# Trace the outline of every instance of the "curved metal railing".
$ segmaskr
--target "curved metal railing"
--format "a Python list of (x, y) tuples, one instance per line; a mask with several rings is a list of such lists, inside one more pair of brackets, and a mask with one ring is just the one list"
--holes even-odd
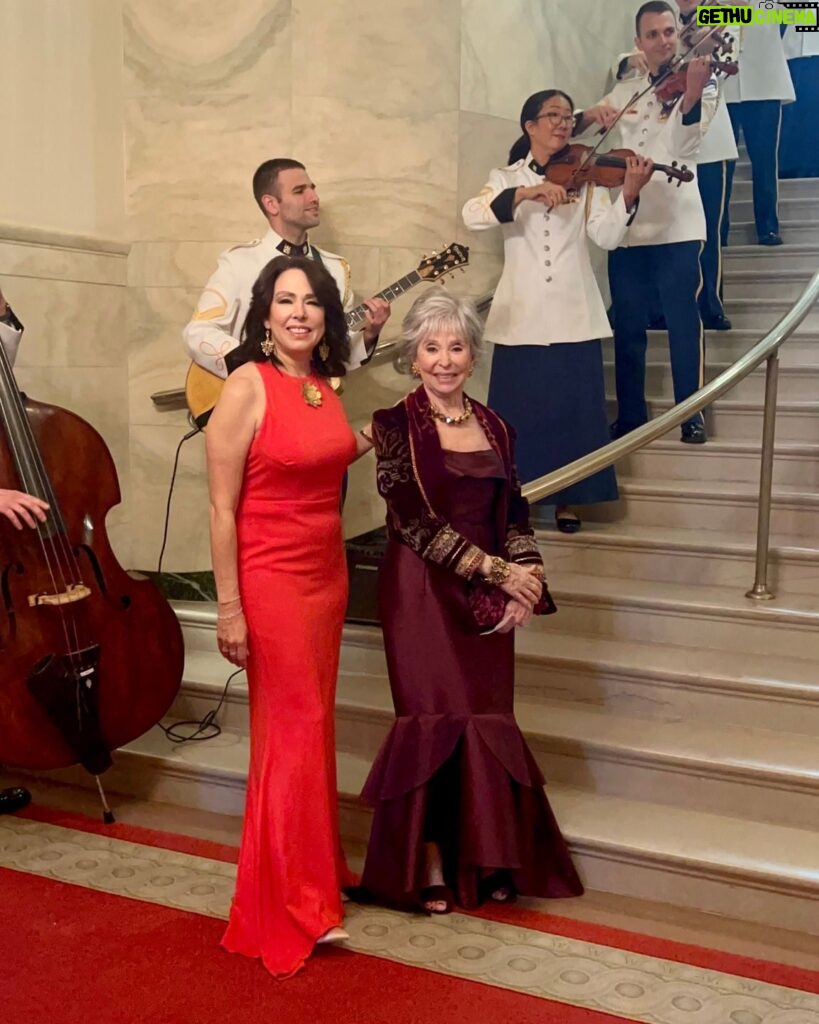
[(778, 372), (778, 350), (803, 321), (819, 296), (819, 271), (817, 271), (793, 306), (763, 338), (731, 366), (683, 402), (621, 438), (559, 469), (526, 484), (522, 493), (531, 501), (540, 500), (609, 466), (677, 427), (730, 390), (767, 360), (761, 461), (755, 583), (746, 596), (760, 601), (774, 598), (767, 584), (767, 573)]

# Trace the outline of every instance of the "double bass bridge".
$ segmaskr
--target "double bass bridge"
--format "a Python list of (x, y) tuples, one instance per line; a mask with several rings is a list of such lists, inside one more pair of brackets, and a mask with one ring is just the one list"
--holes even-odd
[(68, 585), (64, 591), (57, 593), (51, 593), (29, 594), (28, 599), (28, 607), (59, 606), (69, 605), (88, 598), (91, 594), (91, 589), (81, 583)]

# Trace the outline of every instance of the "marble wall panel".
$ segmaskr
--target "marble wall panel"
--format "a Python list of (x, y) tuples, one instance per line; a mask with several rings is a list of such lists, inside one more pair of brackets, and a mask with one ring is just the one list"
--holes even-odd
[(127, 359), (127, 333), (125, 317), (125, 289), (117, 286), (60, 280), (8, 276), (3, 278), (4, 291), (26, 327), (25, 338), (19, 353), (19, 366), (33, 366), (122, 367), (124, 372)]
[(149, 397), (155, 392), (183, 387), (189, 363), (181, 338), (181, 328), (187, 320), (198, 296), (198, 290), (178, 288), (130, 288), (128, 300), (130, 340), (128, 369), (130, 393), (130, 420), (132, 424), (174, 425), (184, 431), (188, 428), (186, 411), (159, 411)]
[[(353, 0), (345, 4), (328, 4), (322, 0), (293, 0), (293, 42), (294, 144), (300, 144), (299, 129), (312, 134), (312, 121), (300, 117), (300, 97), (331, 97), (353, 111), (364, 110), (386, 120), (414, 115), (420, 119), (459, 109), (459, 67), (460, 11), (457, 3), (426, 0)], [(378, 132), (357, 138), (366, 152), (373, 153), (384, 147), (385, 141)]]
[(124, 224), (122, 123), (122, 45), (120, 0), (1, 0), (0, 5), (0, 38), (3, 42), (3, 72), (0, 78), (0, 107), (3, 111), (4, 137), (10, 142), (0, 167), (0, 220), (52, 230), (69, 231), (116, 238), (122, 235)]
[(343, 250), (346, 244), (430, 246), (455, 231), (454, 201), (457, 172), (457, 111), (436, 114), (428, 118), (413, 114), (385, 118), (364, 108), (353, 108), (334, 97), (305, 97), (298, 102), (316, 131), (300, 143), (299, 153), (319, 187), (323, 203), (321, 236), (329, 247)]
[[(176, 426), (148, 425), (132, 425), (130, 431), (131, 451), (132, 521), (139, 525), (133, 536), (131, 563), (138, 568), (155, 570), (161, 546), (165, 512), (174, 458), (180, 439), (180, 432)], [(208, 503), (204, 445), (204, 436), (200, 434), (189, 440), (182, 448), (170, 515), (168, 541), (163, 567), (167, 571), (188, 571), (209, 568)]]
[(592, 103), (604, 93), (609, 69), (616, 55), (629, 47), (633, 38), (633, 16), (639, 4), (634, 0), (558, 0), (505, 0), (502, 4), (489, 0), (462, 0), (461, 85), (461, 110), (516, 119), (527, 96), (540, 89), (559, 87), (569, 92), (579, 107)]
[(228, 17), (225, 8), (208, 0), (123, 0), (124, 55), (124, 88), (129, 96), (146, 95), (181, 98), (232, 93), (263, 97), (272, 89), (290, 95), (290, 0), (232, 0)]
[(289, 97), (272, 94), (263, 97), (225, 93), (185, 103), (173, 97), (141, 96), (127, 98), (125, 106), (127, 126), (127, 209), (132, 240), (197, 241), (232, 238), (238, 241), (259, 235), (259, 214), (251, 190), (251, 178), (257, 166), (272, 155), (289, 150), (290, 138)]
[(0, 226), (0, 279), (10, 276), (125, 286), (127, 274), (127, 250), (123, 245), (106, 252), (100, 249), (74, 247), (65, 245), (57, 247), (44, 241), (31, 241), (7, 236), (19, 233)]

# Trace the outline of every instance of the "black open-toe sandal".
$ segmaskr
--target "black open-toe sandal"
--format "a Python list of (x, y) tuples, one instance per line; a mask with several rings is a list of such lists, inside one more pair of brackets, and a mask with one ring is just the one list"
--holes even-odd
[(556, 524), (558, 531), (567, 534), (575, 534), (581, 529), (582, 523), (578, 516), (573, 515), (562, 515), (556, 516)]
[[(422, 912), (429, 916), (448, 914), (452, 912), (454, 908), (454, 903), (451, 890), (445, 885), (430, 885), (421, 889), (419, 895), (419, 906)], [(445, 904), (445, 909), (439, 910), (430, 908), (427, 904), (439, 902)]]

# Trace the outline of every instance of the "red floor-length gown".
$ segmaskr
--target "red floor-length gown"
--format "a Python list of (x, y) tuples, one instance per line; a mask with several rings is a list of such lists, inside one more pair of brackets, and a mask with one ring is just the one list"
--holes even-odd
[(223, 945), (226, 950), (260, 958), (273, 975), (287, 977), (301, 968), (319, 936), (344, 920), (340, 890), (351, 882), (339, 840), (335, 760), (334, 705), (339, 652), (348, 588), (340, 513), (340, 490), (345, 469), (354, 457), (356, 445), (340, 401), (326, 382), (311, 378), (322, 393), (322, 406), (311, 408), (303, 396), (304, 379), (288, 376), (269, 363), (258, 363), (267, 395), (264, 421), (249, 450), (237, 516), (240, 591), (249, 631), (250, 766), (236, 889)]

